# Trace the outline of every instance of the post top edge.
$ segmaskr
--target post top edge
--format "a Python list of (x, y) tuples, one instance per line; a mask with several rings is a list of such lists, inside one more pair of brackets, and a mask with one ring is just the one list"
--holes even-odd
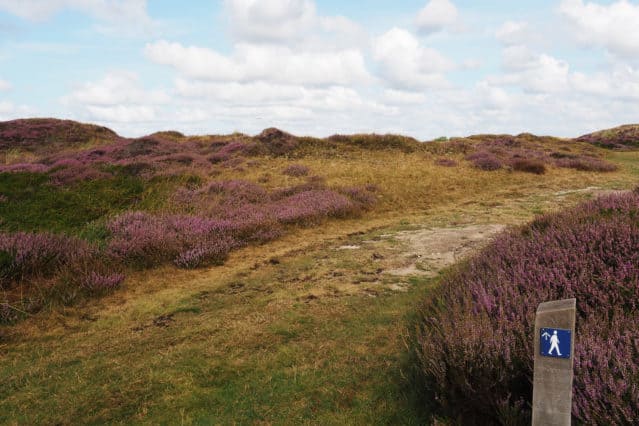
[(540, 303), (537, 309), (537, 312), (541, 312), (551, 310), (555, 311), (556, 310), (576, 309), (576, 301), (575, 297), (570, 299), (567, 299), (551, 301)]

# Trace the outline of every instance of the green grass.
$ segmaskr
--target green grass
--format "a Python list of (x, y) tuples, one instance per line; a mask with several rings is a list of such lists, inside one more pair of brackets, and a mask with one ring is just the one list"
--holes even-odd
[(0, 203), (0, 231), (44, 231), (74, 234), (85, 232), (88, 237), (100, 238), (100, 229), (92, 223), (108, 215), (129, 209), (143, 209), (152, 207), (164, 197), (169, 182), (156, 180), (148, 183), (137, 177), (119, 174), (111, 178), (87, 181), (75, 184), (69, 187), (61, 187), (50, 185), (47, 174), (29, 173), (0, 173), (0, 193), (6, 197), (7, 201)]
[[(404, 379), (408, 360), (400, 337), (415, 303), (434, 284), (432, 280), (413, 277), (408, 293), (382, 292), (375, 299), (360, 293), (306, 300), (307, 286), (301, 280), (308, 275), (308, 260), (320, 257), (324, 260), (315, 270), (328, 271), (345, 256), (357, 254), (321, 249), (305, 256), (282, 259), (281, 264), (265, 266), (248, 274), (237, 274), (224, 281), (209, 284), (216, 290), (187, 295), (127, 319), (126, 315), (93, 322), (79, 322), (59, 337), (43, 336), (10, 346), (0, 360), (0, 378), (5, 385), (0, 390), (0, 423), (39, 424), (43, 423), (198, 424), (424, 424), (426, 414), (415, 404), (416, 396)], [(168, 325), (158, 326), (155, 320), (160, 317), (172, 317)], [(322, 286), (318, 278), (312, 278), (314, 289)]]

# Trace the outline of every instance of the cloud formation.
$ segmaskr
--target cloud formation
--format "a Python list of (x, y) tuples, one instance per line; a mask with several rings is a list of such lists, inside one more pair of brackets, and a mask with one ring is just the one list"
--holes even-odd
[(423, 46), (417, 38), (408, 31), (400, 28), (393, 28), (375, 39), (373, 43), (373, 57), (379, 66), (382, 77), (394, 88), (407, 89), (434, 88), (443, 88), (449, 85), (444, 73), (454, 69), (454, 63), (435, 49)]
[(366, 68), (363, 54), (355, 48), (331, 52), (296, 51), (287, 46), (244, 44), (237, 44), (233, 53), (227, 56), (208, 48), (193, 46), (184, 46), (177, 42), (159, 41), (147, 44), (145, 51), (147, 57), (156, 63), (171, 66), (185, 76), (202, 80), (236, 82), (265, 81), (279, 83), (292, 83), (318, 85), (353, 84), (364, 83), (372, 79)]
[(605, 48), (615, 55), (628, 58), (636, 57), (639, 53), (639, 33), (637, 29), (639, 25), (639, 4), (635, 4), (625, 0), (621, 0), (605, 5), (579, 0), (562, 0), (559, 9), (561, 13), (572, 26), (574, 30), (573, 34), (576, 39), (587, 45)]
[(123, 71), (117, 71), (106, 74), (100, 81), (83, 83), (68, 95), (64, 96), (61, 100), (65, 105), (70, 106), (90, 118), (110, 122), (141, 122), (150, 121), (158, 118), (156, 106), (168, 103), (171, 99), (163, 90), (146, 90), (141, 85), (138, 76), (134, 73)]
[(458, 8), (449, 0), (430, 0), (418, 13), (415, 23), (418, 29), (422, 32), (427, 33), (431, 33), (443, 30), (451, 27), (457, 22), (458, 16)]

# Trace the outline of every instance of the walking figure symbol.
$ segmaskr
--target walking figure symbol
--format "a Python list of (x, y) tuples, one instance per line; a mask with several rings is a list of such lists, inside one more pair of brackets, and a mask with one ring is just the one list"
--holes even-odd
[(556, 350), (558, 356), (562, 356), (559, 347), (559, 339), (557, 335), (557, 330), (553, 330), (553, 334), (550, 338), (550, 349), (548, 352), (549, 355), (551, 355), (553, 350)]
[(548, 328), (540, 328), (540, 355), (544, 356), (568, 359), (571, 357), (572, 338), (571, 334), (571, 330)]

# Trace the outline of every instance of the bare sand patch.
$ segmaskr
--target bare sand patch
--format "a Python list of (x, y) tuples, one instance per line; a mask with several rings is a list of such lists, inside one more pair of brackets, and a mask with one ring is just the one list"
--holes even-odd
[(481, 246), (497, 233), (505, 229), (505, 225), (499, 224), (490, 224), (486, 225), (472, 225), (464, 227), (448, 228), (432, 228), (413, 231), (400, 231), (393, 237), (407, 246), (400, 259), (401, 266), (384, 271), (388, 274), (399, 276), (417, 275), (426, 276), (435, 276), (442, 269), (453, 264)]

